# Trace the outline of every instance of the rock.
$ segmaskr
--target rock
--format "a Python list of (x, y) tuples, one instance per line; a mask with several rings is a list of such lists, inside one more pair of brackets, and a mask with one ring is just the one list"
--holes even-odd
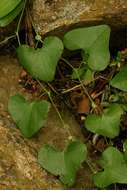
[(127, 1), (123, 0), (51, 0), (34, 0), (33, 4), (32, 17), (36, 32), (41, 33), (39, 34), (44, 35), (52, 31), (52, 33), (58, 34), (62, 34), (66, 31), (72, 28), (74, 28), (78, 26), (84, 26), (95, 25), (104, 23), (108, 24), (113, 28), (119, 28), (119, 29), (127, 26)]
[(7, 111), (7, 107), (8, 101), (9, 96), (14, 95), (16, 92), (17, 94), (18, 88), (19, 90), (18, 84), (19, 74), (21, 70), (21, 68), (18, 63), (17, 59), (8, 55), (4, 56), (0, 56), (0, 103), (1, 107), (3, 104), (5, 108)]
[(0, 189), (3, 190), (20, 190), (18, 189), (27, 190), (51, 190), (49, 189), (56, 190), (62, 190), (64, 189), (61, 185), (59, 181), (55, 178), (47, 173), (45, 170), (41, 169), (38, 163), (37, 162), (37, 156), (36, 151), (32, 148), (33, 147), (28, 145), (28, 140), (24, 139), (18, 130), (5, 126), (1, 126), (0, 124)]
[(34, 26), (36, 32), (43, 36), (43, 38), (48, 35), (56, 35), (62, 38), (65, 33), (67, 31), (77, 27), (90, 26), (102, 24), (106, 24), (110, 25), (112, 30), (111, 35), (111, 37), (110, 46), (113, 51), (113, 49), (117, 50), (126, 48), (127, 40), (127, 1), (123, 0), (51, 0), (34, 0), (33, 3), (33, 8), (31, 9), (31, 13)]

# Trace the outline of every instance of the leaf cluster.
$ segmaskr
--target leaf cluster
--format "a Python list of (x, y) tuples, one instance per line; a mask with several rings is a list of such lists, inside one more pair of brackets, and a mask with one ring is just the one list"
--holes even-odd
[[(109, 47), (110, 27), (105, 25), (74, 29), (65, 34), (63, 41), (57, 37), (51, 36), (44, 39), (42, 48), (32, 48), (27, 45), (22, 45), (18, 47), (17, 52), (18, 57), (21, 64), (32, 77), (41, 81), (50, 82), (55, 79), (56, 69), (65, 47), (71, 51), (80, 50), (82, 59), (82, 68), (74, 69), (72, 74), (72, 78), (89, 81), (94, 78), (94, 73), (96, 72), (103, 71), (109, 65), (110, 59)], [(76, 174), (81, 165), (87, 158), (87, 150), (86, 145), (78, 141), (72, 141), (64, 151), (60, 151), (49, 145), (46, 145), (41, 148), (38, 154), (38, 162), (42, 167), (59, 178), (63, 183), (69, 186), (75, 185)], [(34, 101), (30, 103), (25, 100), (21, 95), (12, 96), (9, 102), (9, 111), (17, 125), (25, 137), (32, 137), (38, 132), (40, 128), (44, 126), (47, 118), (50, 105), (47, 101)], [(94, 184), (98, 187), (103, 188), (113, 183), (127, 183), (127, 176), (125, 175), (127, 172), (127, 147), (126, 142), (124, 145), (125, 149), (125, 153), (122, 153), (113, 147), (108, 147), (102, 154), (100, 165), (104, 170), (94, 175), (93, 178)], [(107, 108), (103, 109), (103, 113), (101, 115), (91, 114), (87, 116), (84, 125), (85, 128), (91, 132), (111, 139), (118, 136), (120, 132), (121, 117), (125, 111), (121, 105), (117, 103), (112, 103)], [(127, 91), (127, 67), (124, 65), (108, 84), (112, 87), (122, 91)], [(40, 37), (35, 38), (40, 41)]]

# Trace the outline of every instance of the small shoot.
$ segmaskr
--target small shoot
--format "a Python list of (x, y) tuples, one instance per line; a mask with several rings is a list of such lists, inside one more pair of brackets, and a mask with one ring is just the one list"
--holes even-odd
[(34, 101), (30, 103), (25, 100), (23, 96), (19, 95), (15, 95), (10, 98), (8, 106), (8, 109), (13, 119), (17, 125), (17, 126), (21, 131), (24, 136), (24, 137), (29, 138), (33, 136), (39, 131), (41, 127), (44, 127), (48, 114), (50, 106), (50, 103), (46, 101)]
[(61, 40), (57, 37), (50, 37), (52, 36), (45, 38), (43, 45), (43, 47), (39, 49), (34, 49), (26, 45), (22, 45), (18, 47), (17, 52), (19, 60), (21, 64), (33, 77), (33, 78), (41, 80), (41, 81), (50, 82), (53, 80), (54, 80), (55, 76), (56, 68), (59, 60), (62, 54), (63, 50), (63, 44)]
[(100, 166), (105, 170), (100, 172), (99, 172), (93, 176), (93, 180), (95, 185), (100, 188), (104, 188), (112, 184), (118, 183), (123, 184), (127, 184), (127, 163), (124, 157), (124, 154), (120, 152), (120, 151), (113, 147), (108, 147), (102, 154), (102, 158), (100, 160)]
[(101, 116), (93, 114), (87, 116), (87, 117), (85, 121), (85, 126), (87, 129), (88, 130), (96, 134), (102, 135), (106, 137), (113, 138), (119, 135), (120, 129), (120, 120), (123, 113), (123, 110), (119, 104), (112, 104), (109, 106), (110, 107), (105, 109), (103, 114)]
[(85, 60), (87, 55), (88, 58), (87, 63), (90, 69), (94, 70), (95, 71), (101, 71), (105, 69), (108, 65), (110, 60), (109, 43), (110, 33), (110, 27), (106, 25), (100, 25), (98, 26), (94, 26), (90, 27), (82, 28), (75, 29), (65, 34), (64, 39), (63, 41), (66, 48), (72, 51), (75, 50), (79, 50), (79, 48), (82, 52), (81, 53), (83, 60)]
[[(90, 70), (92, 69), (86, 68), (82, 67), (84, 68), (77, 68), (73, 69), (72, 78), (72, 79), (76, 79), (80, 78), (80, 80), (83, 80), (85, 84), (87, 84), (93, 80), (94, 80), (94, 71)], [(78, 77), (77, 75), (78, 72)]]
[(45, 146), (41, 148), (38, 154), (38, 161), (41, 166), (49, 172), (56, 176), (59, 176), (60, 179), (65, 185), (72, 186), (75, 184), (76, 176), (76, 174), (79, 169), (81, 165), (86, 159), (87, 154), (87, 150), (86, 145), (78, 141), (71, 141), (68, 146), (64, 151), (59, 151), (49, 145), (45, 145)]

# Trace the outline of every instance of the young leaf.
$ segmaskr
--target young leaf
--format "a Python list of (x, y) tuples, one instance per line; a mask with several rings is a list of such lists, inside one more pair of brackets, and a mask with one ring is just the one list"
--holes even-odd
[(35, 78), (46, 82), (51, 81), (54, 79), (55, 75), (56, 67), (59, 60), (63, 51), (63, 44), (61, 40), (59, 38), (55, 37), (47, 37), (44, 41), (43, 48), (37, 49), (36, 50), (28, 46), (24, 45), (20, 46), (17, 50), (19, 60), (23, 67)]
[(110, 185), (111, 184), (115, 183), (126, 184), (127, 182), (127, 164), (124, 158), (124, 155), (120, 151), (113, 147), (109, 147), (102, 153), (102, 157), (100, 161), (100, 164), (103, 169), (104, 167), (104, 171), (96, 173), (93, 178), (94, 182), (95, 185), (100, 188), (104, 188)]
[(116, 76), (111, 80), (110, 84), (111, 86), (120, 90), (127, 92), (127, 66), (125, 66), (125, 68), (124, 66), (118, 74), (116, 74)]
[(19, 127), (23, 135), (28, 138), (31, 137), (38, 132), (41, 127), (43, 127), (47, 118), (48, 112), (50, 107), (50, 103), (46, 101), (34, 101), (30, 103), (29, 103), (20, 95), (15, 95), (10, 98), (8, 106), (8, 109), (12, 117), (16, 123), (17, 125), (17, 127)]
[(11, 12), (20, 4), (22, 0), (1, 0), (0, 3), (0, 19), (3, 17), (7, 16), (10, 12)]
[(23, 7), (24, 1), (21, 1), (21, 3), (19, 3), (17, 7), (11, 12), (7, 15), (1, 18), (0, 19), (0, 27), (4, 27), (13, 21), (16, 17), (21, 11)]
[(76, 176), (76, 173), (80, 167), (83, 161), (85, 161), (87, 153), (86, 145), (78, 141), (73, 141), (68, 145), (67, 149), (61, 152), (52, 147), (48, 145), (46, 145), (40, 149), (39, 153), (38, 154), (38, 161), (41, 166), (49, 172), (55, 175), (55, 176), (59, 176), (61, 181), (65, 184), (69, 186), (70, 186), (74, 185)]
[(116, 104), (111, 104), (109, 108), (105, 109), (103, 114), (100, 116), (94, 114), (90, 115), (88, 115), (85, 121), (85, 127), (90, 131), (94, 133), (96, 133), (100, 135), (107, 136), (105, 137), (113, 138), (119, 135), (120, 127), (119, 128), (120, 122), (120, 120), (122, 113), (123, 115), (123, 111), (120, 105)]
[(110, 60), (109, 45), (110, 30), (109, 26), (105, 25), (102, 25), (98, 26), (89, 27), (85, 28), (81, 28), (75, 29), (65, 34), (64, 39), (64, 44), (67, 49), (72, 50), (76, 50), (81, 49), (82, 51), (82, 58), (83, 56), (83, 60), (87, 53), (88, 55), (88, 60), (87, 60), (89, 68), (96, 71), (100, 71), (105, 69), (109, 63)]
[(83, 68), (78, 68), (74, 69), (72, 75), (72, 79), (79, 79), (79, 77), (81, 81), (82, 79), (85, 83), (86, 84), (93, 80), (94, 78), (94, 71), (93, 71), (88, 68), (81, 67)]

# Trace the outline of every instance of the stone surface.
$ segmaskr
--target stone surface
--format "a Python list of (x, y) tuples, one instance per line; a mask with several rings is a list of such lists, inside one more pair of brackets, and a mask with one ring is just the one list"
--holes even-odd
[(63, 189), (59, 181), (52, 176), (48, 174), (42, 169), (40, 167), (37, 163), (37, 154), (35, 150), (30, 146), (28, 144), (28, 140), (24, 139), (20, 133), (19, 131), (14, 128), (10, 128), (6, 126), (1, 126), (0, 124), (0, 189), (3, 190), (52, 190), (61, 190)]
[(62, 34), (67, 30), (71, 28), (73, 28), (77, 26), (81, 26), (94, 25), (104, 23), (108, 24), (112, 26), (112, 28), (117, 28), (126, 27), (127, 25), (127, 1), (125, 0), (34, 0), (33, 3), (33, 8), (32, 13), (33, 21), (36, 31), (42, 35), (44, 35), (49, 32), (54, 31), (56, 31), (54, 33), (58, 34)]

